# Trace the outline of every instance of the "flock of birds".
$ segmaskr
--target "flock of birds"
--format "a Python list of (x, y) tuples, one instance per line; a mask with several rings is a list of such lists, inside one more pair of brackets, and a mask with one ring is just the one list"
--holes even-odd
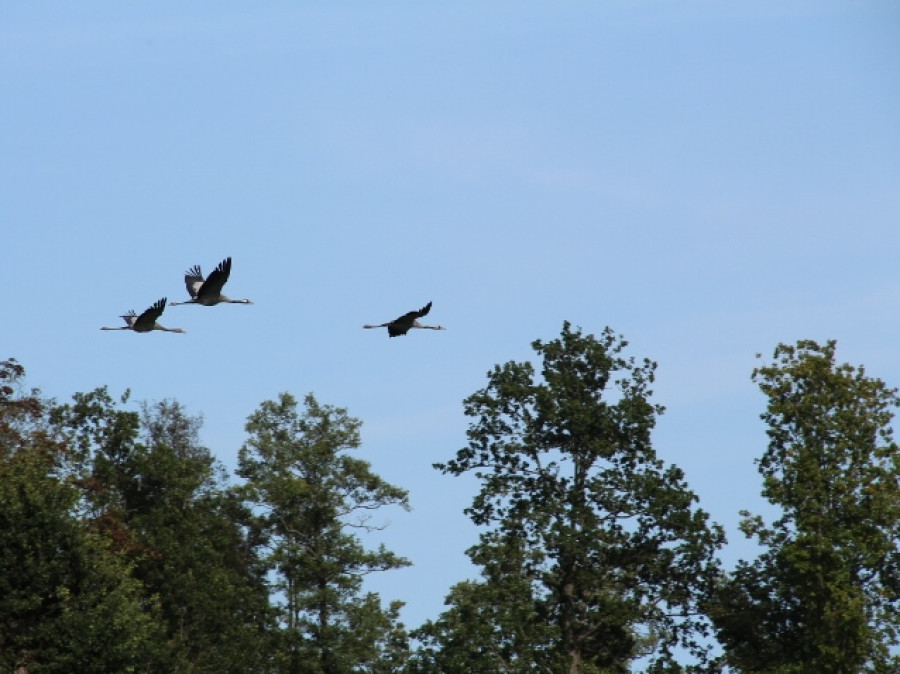
[[(190, 299), (184, 302), (172, 302), (171, 306), (187, 304), (196, 304), (204, 306), (214, 306), (221, 303), (254, 304), (249, 299), (230, 299), (222, 293), (222, 289), (230, 277), (232, 262), (230, 257), (222, 261), (208, 277), (204, 279), (201, 268), (196, 265), (192, 267), (185, 273), (184, 280)], [(101, 330), (129, 330), (140, 333), (148, 333), (156, 330), (185, 334), (182, 328), (168, 328), (156, 322), (164, 311), (167, 303), (167, 298), (163, 297), (139, 315), (132, 310), (121, 316), (127, 325), (120, 327), (102, 327)], [(411, 311), (389, 322), (375, 325), (367, 324), (362, 327), (368, 329), (386, 327), (390, 338), (405, 335), (411, 328), (438, 330), (445, 330), (441, 325), (426, 325), (419, 323), (418, 319), (428, 314), (433, 302), (429, 303), (417, 311)]]

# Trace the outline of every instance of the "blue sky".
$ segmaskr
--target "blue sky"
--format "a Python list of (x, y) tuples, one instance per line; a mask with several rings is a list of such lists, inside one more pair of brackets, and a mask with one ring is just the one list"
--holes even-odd
[[(283, 390), (343, 407), (364, 421), (362, 456), (385, 478), (410, 490), (413, 512), (384, 512), (391, 525), (379, 538), (416, 565), (371, 580), (386, 599), (404, 599), (410, 626), (437, 615), (448, 587), (474, 573), (463, 553), (477, 533), (462, 513), (476, 488), (475, 481), (442, 476), (430, 466), (466, 444), (461, 400), (482, 386), (493, 364), (531, 358), (530, 341), (557, 337), (565, 319), (595, 334), (608, 325), (631, 341), (631, 354), (659, 362), (656, 401), (668, 407), (655, 436), (658, 455), (683, 467), (702, 504), (730, 533), (726, 561), (754, 553), (736, 529), (738, 509), (762, 510), (754, 461), (764, 449), (763, 398), (750, 380), (755, 354), (798, 339), (838, 339), (838, 356), (893, 384), (900, 383), (897, 336), (900, 331), (900, 8), (890, 2), (516, 2), (191, 2), (6, 2), (0, 10), (0, 294), (0, 357), (15, 357), (28, 369), (28, 383), (59, 399), (102, 385), (147, 401), (174, 397), (205, 419), (202, 441), (233, 470), (247, 415)], [(189, 334), (100, 332), (127, 309), (143, 310), (158, 298), (187, 299), (181, 276), (194, 263), (208, 272), (227, 255), (235, 260), (227, 294), (254, 300), (254, 306), (169, 307), (159, 322)], [(360, 326), (385, 321), (433, 300), (430, 320), (449, 329), (393, 339)]]

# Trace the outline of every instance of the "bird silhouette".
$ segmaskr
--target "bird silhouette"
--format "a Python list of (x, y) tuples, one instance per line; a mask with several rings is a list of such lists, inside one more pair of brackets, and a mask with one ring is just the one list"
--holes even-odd
[(198, 265), (191, 267), (185, 274), (184, 278), (186, 287), (191, 299), (184, 302), (171, 302), (172, 306), (187, 304), (197, 304), (205, 306), (212, 306), (222, 303), (254, 304), (249, 299), (231, 299), (221, 293), (222, 289), (229, 278), (231, 270), (232, 260), (228, 257), (220, 263), (208, 277), (204, 280), (201, 269)]
[(369, 329), (387, 327), (388, 331), (389, 337), (393, 337), (405, 335), (411, 328), (438, 330), (443, 330), (447, 329), (439, 325), (435, 326), (421, 324), (416, 320), (428, 314), (432, 306), (432, 302), (429, 303), (417, 311), (411, 311), (390, 322), (376, 325), (365, 324), (362, 328)]
[(138, 315), (132, 310), (121, 316), (125, 320), (126, 326), (122, 327), (102, 327), (101, 330), (130, 330), (140, 333), (147, 333), (155, 330), (179, 333), (186, 333), (182, 328), (167, 328), (156, 322), (165, 309), (167, 298), (161, 298), (142, 313)]

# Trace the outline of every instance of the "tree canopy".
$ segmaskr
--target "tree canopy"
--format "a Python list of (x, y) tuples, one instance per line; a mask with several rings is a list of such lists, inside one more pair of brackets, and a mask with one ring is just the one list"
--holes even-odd
[(806, 339), (794, 345), (779, 344), (771, 362), (757, 368), (752, 375), (769, 402), (762, 418), (768, 426), (769, 445), (757, 464), (763, 479), (763, 495), (782, 512), (771, 525), (745, 511), (742, 529), (765, 549), (756, 560), (741, 563), (722, 585), (714, 615), (719, 637), (726, 649), (726, 660), (741, 671), (783, 673), (816, 671), (821, 673), (892, 672), (900, 671), (900, 659), (891, 648), (897, 644), (898, 604), (900, 597), (900, 455), (890, 425), (898, 400), (897, 391), (859, 367), (835, 363), (835, 341), (821, 344)]
[(401, 621), (403, 597), (385, 599), (365, 587), (367, 575), (406, 567), (410, 561), (376, 542), (387, 510), (411, 507), (406, 489), (383, 480), (361, 456), (361, 420), (308, 394), (299, 401), (288, 392), (263, 402), (247, 419), (234, 479), (200, 439), (203, 420), (175, 400), (132, 402), (129, 391), (115, 399), (105, 387), (75, 394), (62, 404), (26, 387), (24, 368), (13, 359), (0, 362), (0, 669), (25, 674), (81, 671), (299, 674), (600, 673), (891, 674), (900, 670), (900, 452), (891, 430), (898, 392), (860, 367), (836, 362), (836, 342), (781, 344), (751, 374), (764, 396), (768, 442), (756, 464), (774, 515), (767, 519), (742, 510), (741, 530), (759, 545), (759, 556), (724, 570), (719, 558), (725, 534), (703, 509), (681, 470), (657, 452), (652, 433), (663, 408), (653, 400), (656, 363), (629, 355), (627, 341), (608, 328), (595, 337), (564, 323), (558, 339), (532, 342), (536, 362), (507, 362), (488, 371), (486, 384), (463, 401), (468, 443), (436, 468), (448, 476), (473, 475), (479, 486), (466, 512), (480, 535), (467, 553), (479, 573), (450, 587), (442, 614), (409, 631)]
[[(541, 360), (539, 379), (532, 363), (509, 362), (489, 372), (487, 386), (465, 399), (465, 414), (474, 419), (468, 431), (469, 444), (454, 459), (436, 467), (452, 475), (473, 471), (483, 484), (467, 512), (475, 524), (490, 527), (468, 554), (484, 571), (480, 589), (465, 585), (455, 588), (450, 613), (422, 633), (438, 651), (456, 639), (452, 628), (461, 624), (456, 614), (467, 613), (466, 630), (483, 618), (478, 630), (494, 639), (470, 643), (469, 661), (481, 661), (487, 648), (500, 670), (569, 672), (624, 671), (641, 656), (660, 668), (673, 664), (675, 647), (690, 649), (702, 664), (707, 654), (699, 638), (707, 632), (699, 603), (718, 574), (717, 551), (725, 539), (719, 526), (711, 524), (678, 468), (659, 459), (652, 445), (651, 432), (663, 408), (651, 402), (656, 363), (624, 356), (627, 342), (607, 328), (598, 339), (565, 323), (559, 339), (531, 344)], [(478, 605), (486, 597), (492, 608)]]
[(405, 634), (397, 619), (402, 602), (393, 602), (384, 610), (376, 593), (362, 593), (362, 578), (369, 573), (399, 568), (410, 563), (381, 546), (374, 550), (365, 549), (355, 531), (377, 529), (371, 513), (390, 505), (409, 508), (407, 492), (386, 482), (372, 472), (368, 463), (347, 453), (360, 447), (359, 422), (343, 409), (319, 404), (312, 394), (306, 395), (301, 413), (293, 396), (283, 392), (276, 401), (266, 401), (250, 417), (246, 427), (249, 437), (240, 452), (238, 474), (246, 480), (242, 493), (261, 510), (262, 524), (272, 537), (268, 562), (278, 575), (277, 588), (286, 601), (279, 613), (286, 671), (293, 673), (338, 674), (354, 671), (389, 671), (398, 659), (397, 641), (405, 651)]

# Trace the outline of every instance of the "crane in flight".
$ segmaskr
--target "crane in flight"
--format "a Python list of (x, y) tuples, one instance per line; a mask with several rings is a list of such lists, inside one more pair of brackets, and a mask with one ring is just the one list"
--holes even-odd
[(254, 304), (248, 299), (230, 299), (221, 292), (223, 287), (230, 277), (232, 261), (229, 256), (219, 264), (209, 275), (205, 280), (199, 265), (192, 266), (185, 274), (184, 278), (186, 287), (191, 299), (184, 302), (171, 302), (172, 306), (187, 304), (197, 304), (205, 306), (212, 306), (222, 303)]
[(165, 309), (167, 298), (161, 298), (142, 313), (138, 315), (132, 310), (121, 316), (127, 325), (123, 327), (102, 327), (101, 330), (130, 330), (140, 333), (147, 333), (156, 330), (185, 334), (184, 330), (180, 328), (167, 328), (156, 322)]
[(417, 311), (411, 311), (399, 317), (392, 321), (386, 323), (375, 325), (366, 324), (362, 328), (369, 329), (387, 327), (388, 331), (389, 337), (393, 337), (405, 335), (411, 328), (438, 330), (443, 330), (447, 329), (439, 325), (435, 326), (420, 324), (417, 319), (421, 318), (428, 314), (432, 306), (432, 302), (429, 303)]

